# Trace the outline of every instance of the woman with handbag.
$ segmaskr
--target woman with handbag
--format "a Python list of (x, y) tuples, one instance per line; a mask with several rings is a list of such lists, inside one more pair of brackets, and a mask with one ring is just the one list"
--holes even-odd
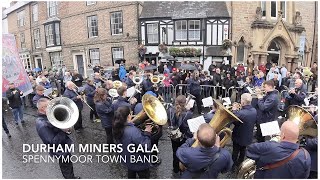
[(193, 113), (187, 109), (186, 108), (186, 98), (184, 95), (180, 95), (176, 98), (175, 102), (175, 106), (174, 107), (170, 107), (167, 112), (168, 116), (169, 130), (169, 137), (171, 138), (173, 154), (173, 169), (174, 173), (178, 173), (179, 171), (179, 160), (176, 155), (176, 152), (179, 147), (186, 141), (186, 139), (193, 137), (193, 136), (188, 126), (187, 120), (191, 119), (193, 115)]

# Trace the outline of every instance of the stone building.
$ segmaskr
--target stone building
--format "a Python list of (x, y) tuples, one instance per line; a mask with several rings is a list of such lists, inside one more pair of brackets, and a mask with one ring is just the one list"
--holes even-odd
[(313, 1), (252, 1), (248, 2), (240, 1), (229, 1), (227, 5), (232, 18), (231, 23), (232, 21), (231, 39), (233, 43), (232, 50), (232, 62), (234, 65), (238, 63), (247, 63), (248, 54), (252, 54), (256, 66), (262, 62), (267, 63), (267, 61), (278, 63), (280, 65), (284, 64), (291, 70), (299, 65), (310, 66), (313, 62), (317, 62), (317, 15), (318, 11), (317, 2)]
[(18, 2), (7, 9), (8, 29), (10, 33), (15, 35), (20, 55), (24, 62), (26, 67), (32, 69), (36, 67), (51, 69), (59, 69), (65, 66), (69, 69), (75, 69), (85, 76), (89, 75), (88, 73), (94, 64), (99, 64), (103, 66), (111, 66), (115, 65), (115, 60), (120, 59), (126, 59), (128, 64), (138, 62), (138, 55), (137, 51), (138, 43), (138, 15), (141, 10), (141, 4), (136, 2), (81, 1), (77, 2), (67, 1), (27, 1), (25, 2)]

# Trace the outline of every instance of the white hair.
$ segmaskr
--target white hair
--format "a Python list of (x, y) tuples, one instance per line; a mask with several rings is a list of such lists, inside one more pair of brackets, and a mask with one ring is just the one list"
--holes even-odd
[(250, 105), (252, 100), (252, 98), (251, 94), (247, 93), (245, 93), (241, 95), (241, 104), (248, 105)]

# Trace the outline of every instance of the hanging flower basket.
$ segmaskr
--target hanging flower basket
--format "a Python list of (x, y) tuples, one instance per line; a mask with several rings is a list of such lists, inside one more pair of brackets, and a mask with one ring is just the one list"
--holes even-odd
[(223, 49), (227, 49), (232, 47), (232, 41), (228, 39), (224, 39), (226, 40), (223, 40), (222, 45)]
[(158, 48), (161, 53), (168, 53), (168, 50), (167, 46), (163, 44), (159, 44)]
[(173, 47), (169, 49), (170, 55), (175, 57), (179, 56), (177, 57), (197, 57), (202, 55), (201, 50), (202, 49), (190, 48), (179, 48)]

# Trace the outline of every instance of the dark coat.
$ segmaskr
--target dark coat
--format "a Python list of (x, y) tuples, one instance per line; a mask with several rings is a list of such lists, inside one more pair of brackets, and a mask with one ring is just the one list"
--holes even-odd
[[(230, 153), (226, 149), (214, 147), (210, 148), (197, 147), (195, 148), (191, 147), (195, 140), (190, 138), (182, 145), (177, 150), (176, 154), (182, 164), (184, 164), (187, 168), (182, 174), (181, 178), (185, 179), (189, 179), (193, 178), (195, 174), (200, 173), (202, 168), (210, 167), (206, 173), (202, 173), (198, 178), (205, 179), (216, 179), (219, 173), (224, 172), (231, 170), (233, 163)], [(210, 165), (211, 160), (218, 151), (220, 153), (218, 159)]]
[[(71, 145), (72, 143), (72, 141), (65, 132), (58, 128), (57, 128), (51, 124), (48, 120), (46, 115), (40, 114), (39, 115), (36, 121), (36, 128), (37, 132), (44, 144), (51, 145), (56, 144), (54, 145), (61, 144), (64, 148), (64, 145)], [(55, 151), (50, 150), (49, 154), (52, 156), (55, 155), (70, 155), (70, 152)]]
[(307, 138), (306, 145), (306, 150), (310, 153), (311, 159), (311, 171), (316, 171), (317, 173), (318, 169), (318, 160), (317, 156), (318, 157), (317, 153), (318, 143), (318, 137), (314, 137), (316, 138)]
[(230, 87), (234, 86), (235, 88), (236, 84), (237, 83), (233, 80), (235, 79), (229, 78), (231, 79), (225, 78), (223, 81), (223, 86), (227, 88), (226, 89), (227, 91)]
[(142, 83), (143, 88), (143, 92), (152, 91), (154, 90), (153, 85), (153, 84), (149, 78), (145, 79), (144, 79)]
[(205, 122), (208, 123), (209, 123), (215, 114), (215, 112), (213, 111), (212, 111), (208, 112), (208, 113), (204, 115)]
[(296, 94), (290, 94), (290, 98), (288, 100), (289, 105), (295, 105), (302, 106), (300, 105), (304, 104), (304, 99), (307, 97), (305, 89), (301, 87), (302, 88), (295, 88), (295, 90)]
[[(22, 105), (21, 95), (22, 96), (20, 93), (21, 91), (19, 89), (15, 88), (13, 89), (8, 89), (6, 92), (6, 97), (7, 97), (9, 101), (9, 105), (12, 109), (21, 107)], [(13, 92), (14, 90), (18, 90), (17, 91), (14, 95)]]
[[(266, 141), (268, 142), (256, 143), (248, 146), (247, 151), (247, 157), (252, 159), (256, 161), (257, 169), (262, 167), (268, 164), (273, 164), (290, 156), (295, 150), (299, 148), (298, 144), (287, 142), (280, 142), (280, 143), (272, 141)], [(254, 177), (256, 179), (274, 179), (272, 178), (281, 179), (305, 179), (309, 176), (311, 164), (310, 156), (307, 152), (305, 156), (305, 152), (301, 149), (297, 156), (284, 165), (280, 166), (280, 167), (268, 170), (257, 170)]]
[(142, 103), (140, 103), (136, 104), (136, 106), (134, 108), (134, 115), (136, 115), (141, 111), (142, 111), (143, 108)]
[(256, 123), (257, 113), (256, 109), (251, 106), (252, 105), (246, 105), (248, 106), (243, 106), (241, 110), (237, 112), (234, 112), (234, 114), (244, 123), (237, 121), (233, 123), (235, 126), (233, 129), (232, 136), (232, 140), (237, 144), (243, 146), (247, 146), (251, 144), (252, 143), (253, 135), (253, 131), (255, 123)]
[(257, 123), (259, 124), (273, 121), (274, 119), (275, 121), (277, 111), (278, 111), (279, 98), (278, 97), (278, 91), (274, 90), (275, 91), (269, 92), (261, 99), (258, 99), (257, 108), (256, 106), (257, 112)]
[(129, 103), (128, 100), (120, 96), (119, 96), (117, 100), (115, 102), (114, 101), (112, 105), (113, 109), (113, 112), (115, 112), (119, 107), (126, 106), (130, 108), (131, 110), (134, 109), (134, 106)]
[(77, 99), (77, 94), (73, 91), (67, 88), (66, 87), (65, 93), (64, 91), (63, 97), (66, 97), (74, 101), (76, 104), (80, 112), (83, 108), (83, 104), (81, 99)]
[(191, 94), (196, 96), (201, 94), (201, 92), (200, 79), (196, 80), (192, 78), (191, 78), (187, 80), (187, 84), (188, 84), (187, 88), (187, 92), (191, 93)]
[(96, 87), (92, 85), (86, 84), (85, 83), (84, 88), (86, 96), (87, 103), (90, 105), (94, 105), (94, 103), (93, 99), (96, 91), (95, 92), (96, 88)]
[(74, 82), (76, 86), (81, 87), (82, 85), (83, 80), (84, 80), (81, 74), (77, 74), (73, 76), (72, 77), (72, 82)]
[[(36, 106), (38, 101), (39, 101), (39, 99), (43, 98), (47, 98), (46, 96), (37, 94), (33, 97), (32, 101), (34, 106)], [(48, 99), (49, 99), (50, 98), (48, 98)]]
[(215, 86), (222, 86), (222, 83), (221, 74), (214, 73), (213, 75), (213, 79), (212, 79), (214, 87)]
[(124, 129), (123, 135), (119, 143), (120, 144), (122, 144), (123, 150), (121, 154), (124, 158), (125, 156), (127, 160), (124, 164), (129, 170), (136, 171), (141, 171), (147, 169), (150, 165), (147, 161), (143, 162), (140, 161), (135, 163), (131, 163), (130, 160), (130, 156), (134, 156), (136, 160), (139, 155), (143, 160), (144, 157), (148, 157), (148, 154), (146, 153), (141, 152), (133, 153), (128, 152), (127, 146), (130, 144), (135, 144), (136, 149), (138, 145), (142, 145), (144, 148), (146, 145), (148, 150), (151, 150), (151, 134), (147, 132), (143, 132), (132, 124), (133, 123), (128, 123), (126, 127)]
[(135, 86), (135, 84), (132, 79), (128, 77), (125, 82), (127, 84), (127, 88), (129, 88)]
[(95, 103), (95, 105), (96, 111), (101, 120), (102, 127), (105, 128), (111, 128), (112, 126), (113, 118), (114, 112), (113, 114), (113, 109), (111, 100), (107, 99), (107, 100), (103, 102), (99, 102)]
[[(190, 131), (187, 121), (188, 120), (192, 118), (193, 114), (191, 111), (182, 112), (179, 117), (177, 117), (175, 111), (174, 107), (170, 107), (167, 111), (168, 121), (169, 126), (173, 126), (175, 130), (178, 126), (182, 134), (184, 134), (185, 138), (189, 138), (193, 137), (193, 135)], [(180, 127), (179, 125), (180, 123)]]

